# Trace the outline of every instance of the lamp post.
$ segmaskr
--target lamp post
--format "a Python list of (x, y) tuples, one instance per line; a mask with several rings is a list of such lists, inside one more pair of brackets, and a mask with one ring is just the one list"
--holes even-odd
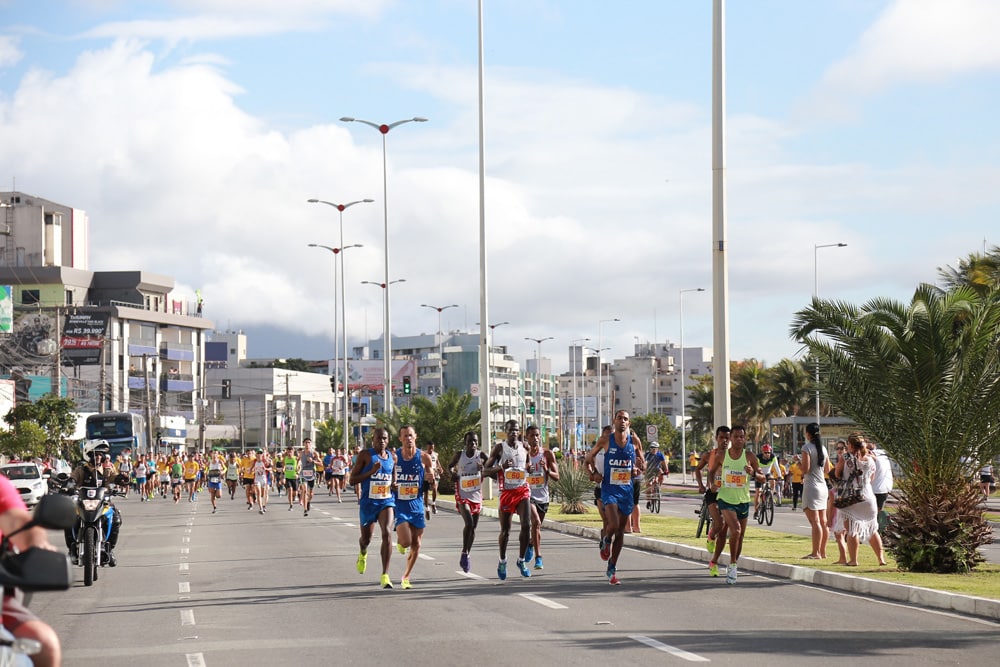
[(683, 295), (688, 292), (704, 292), (704, 288), (679, 289), (679, 322), (680, 330), (679, 334), (680, 356), (680, 392), (681, 414), (680, 425), (682, 440), (682, 483), (686, 483), (686, 465), (687, 461), (686, 446), (686, 379), (684, 361), (683, 326)]
[[(388, 287), (393, 281), (389, 280), (390, 269), (388, 235), (387, 176), (386, 143), (386, 136), (390, 130), (400, 125), (411, 122), (426, 122), (427, 118), (417, 117), (401, 120), (388, 124), (380, 124), (370, 121), (345, 116), (339, 119), (343, 122), (358, 122), (369, 126), (379, 131), (382, 137), (383, 169), (384, 237), (384, 281), (386, 288), (384, 303), (384, 318), (385, 322), (384, 333), (385, 379), (386, 386), (391, 388), (391, 346), (390, 323), (390, 301)], [(386, 409), (387, 415), (391, 415), (391, 406), (387, 404)]]
[[(603, 396), (602, 369), (600, 350), (605, 349), (601, 347), (602, 337), (602, 326), (604, 323), (615, 322), (620, 322), (620, 318), (614, 318), (599, 320), (598, 353), (598, 392), (597, 397), (598, 415), (600, 416), (601, 412)], [(609, 420), (603, 423), (610, 423), (610, 418)]]
[[(495, 330), (497, 327), (510, 324), (507, 320), (499, 323), (487, 324), (490, 331), (488, 343), (488, 361), (492, 360), (493, 349), (495, 334)], [(510, 401), (505, 399), (504, 408), (504, 421), (508, 417), (506, 417)], [(487, 384), (489, 384), (489, 380), (492, 376), (492, 369), (490, 371)], [(477, 322), (475, 326), (481, 326), (481, 323)], [(493, 367), (489, 364), (490, 369)], [(509, 390), (508, 392), (508, 399), (509, 397)]]
[[(307, 246), (324, 249), (331, 251), (334, 256), (334, 330), (333, 334), (335, 345), (333, 364), (334, 392), (336, 401), (336, 379), (338, 372), (339, 346), (338, 338), (337, 305), (337, 266), (338, 255), (348, 248), (363, 247), (360, 243), (336, 248), (321, 244), (311, 243)], [(346, 342), (346, 319), (342, 317), (341, 327), (344, 335), (344, 401), (342, 407), (343, 411), (344, 429), (345, 434), (348, 430), (349, 414), (349, 400), (347, 383), (346, 362), (347, 355)], [(345, 312), (343, 308), (345, 296), (343, 277), (341, 274), (341, 315)], [(346, 434), (344, 440), (345, 449), (349, 448), (349, 443)], [(342, 258), (340, 262), (341, 270), (343, 266)]]
[[(586, 376), (584, 374), (583, 383), (584, 421), (583, 433), (585, 448), (586, 446), (586, 440), (587, 424), (586, 420), (585, 391), (587, 380)], [(598, 363), (600, 366), (600, 356), (602, 351), (609, 348), (584, 348), (584, 349), (597, 356)], [(598, 397), (597, 410), (595, 411), (595, 415), (600, 421), (600, 400)], [(595, 430), (599, 433), (603, 425), (599, 423), (595, 425)]]
[(540, 368), (541, 344), (546, 341), (550, 340), (554, 340), (554, 337), (551, 336), (543, 338), (537, 338), (525, 337), (525, 340), (529, 341), (533, 341), (537, 343), (536, 366), (533, 392), (536, 414), (539, 414), (541, 410), (541, 404), (539, 387), (540, 375)]
[[(387, 415), (391, 415), (392, 393), (392, 386), (391, 363), (385, 346), (382, 353), (385, 360), (385, 375), (383, 391), (384, 404), (384, 408)], [(389, 285), (406, 281), (406, 279), (397, 279), (388, 282), (366, 281), (361, 281), (361, 284), (374, 285), (383, 289), (383, 295), (386, 305), (383, 312), (384, 346), (388, 343), (388, 338), (385, 334), (389, 329), (389, 324), (388, 320), (389, 312), (388, 303)]]
[[(342, 369), (344, 381), (344, 403), (345, 417), (343, 442), (345, 453), (350, 450), (348, 428), (350, 402), (348, 384), (348, 362), (346, 318), (346, 285), (343, 260), (341, 257), (340, 270), (341, 333), (344, 353), (342, 364)], [(307, 203), (320, 203), (337, 209), (339, 218), (339, 239), (340, 248), (344, 249), (343, 228), (343, 211), (352, 206), (362, 203), (374, 203), (373, 199), (356, 200), (345, 204), (339, 204), (314, 198), (307, 200)], [(337, 260), (335, 255), (335, 273)]]
[(421, 307), (431, 308), (437, 311), (438, 315), (439, 358), (440, 375), (439, 396), (443, 393), (444, 386), (443, 377), (444, 368), (443, 347), (443, 338), (441, 314), (445, 309), (458, 307), (458, 304), (452, 304), (444, 306), (437, 306), (425, 304), (421, 304)]
[[(574, 455), (579, 448), (580, 442), (580, 437), (578, 433), (578, 419), (577, 386), (576, 372), (578, 363), (576, 351), (577, 349), (577, 343), (584, 342), (590, 342), (588, 337), (571, 340), (572, 349), (572, 355), (571, 362), (573, 377), (573, 393), (574, 439), (575, 446), (573, 451)], [(584, 347), (579, 348), (582, 357)], [(585, 415), (585, 407), (584, 409), (584, 417)]]
[[(832, 243), (828, 244), (814, 244), (814, 299), (818, 299), (819, 292), (818, 289), (818, 250), (822, 248), (842, 247), (846, 247), (847, 243)], [(819, 361), (817, 357), (815, 365), (815, 381), (816, 385), (815, 394), (816, 424), (820, 425), (820, 397), (819, 384), (820, 380), (819, 373)]]

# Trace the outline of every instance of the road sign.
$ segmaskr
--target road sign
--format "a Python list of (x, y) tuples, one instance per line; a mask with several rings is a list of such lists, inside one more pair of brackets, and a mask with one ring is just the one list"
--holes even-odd
[(646, 431), (647, 441), (651, 442), (657, 440), (658, 436), (658, 427), (653, 424), (648, 424), (646, 427)]
[(479, 384), (477, 383), (473, 383), (470, 387), (470, 394), (474, 397), (478, 397), (479, 395)]

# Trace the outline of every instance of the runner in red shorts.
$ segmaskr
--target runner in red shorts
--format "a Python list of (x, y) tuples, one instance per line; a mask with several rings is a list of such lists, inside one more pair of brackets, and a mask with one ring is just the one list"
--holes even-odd
[(486, 464), (485, 475), (497, 475), (501, 489), (499, 515), (500, 520), (498, 577), (504, 581), (507, 575), (506, 551), (513, 514), (518, 514), (520, 521), (519, 546), (517, 565), (522, 577), (531, 577), (531, 572), (523, 560), (529, 543), (530, 523), (530, 507), (529, 503), (530, 489), (527, 483), (527, 466), (528, 452), (520, 438), (520, 426), (516, 420), (508, 420), (505, 424), (507, 439), (495, 446)]

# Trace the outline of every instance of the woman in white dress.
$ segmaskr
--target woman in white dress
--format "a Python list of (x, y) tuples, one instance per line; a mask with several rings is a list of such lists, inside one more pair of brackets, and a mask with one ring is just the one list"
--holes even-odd
[(809, 440), (801, 449), (801, 466), (803, 473), (803, 510), (811, 525), (812, 545), (812, 552), (802, 558), (809, 559), (826, 559), (826, 546), (829, 539), (829, 528), (827, 524), (827, 507), (828, 491), (825, 480), (825, 475), (831, 468), (828, 452), (821, 442), (819, 424), (811, 423), (805, 427)]
[(863, 491), (861, 501), (838, 510), (838, 519), (846, 534), (848, 558), (847, 566), (858, 566), (859, 544), (865, 541), (869, 542), (880, 565), (885, 565), (882, 543), (878, 530), (877, 509), (875, 496), (871, 486), (871, 481), (875, 473), (875, 458), (869, 453), (862, 437), (858, 434), (853, 434), (848, 437), (847, 450), (839, 459), (836, 466), (836, 475), (838, 479), (844, 479), (857, 470), (861, 471), (861, 479)]

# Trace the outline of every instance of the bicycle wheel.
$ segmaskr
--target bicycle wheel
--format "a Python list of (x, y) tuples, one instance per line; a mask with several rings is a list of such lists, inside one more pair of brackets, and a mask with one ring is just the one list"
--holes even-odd
[(764, 501), (764, 505), (762, 509), (762, 514), (764, 514), (767, 525), (771, 527), (774, 517), (774, 502), (772, 494), (766, 494)]
[(651, 501), (652, 511), (657, 514), (660, 512), (660, 499), (658, 493)]
[(764, 503), (763, 497), (760, 502), (754, 510), (753, 517), (759, 524), (763, 524), (764, 520), (764, 513), (763, 509)]
[(702, 535), (703, 529), (707, 529), (707, 525), (710, 519), (707, 507), (707, 504), (703, 503), (701, 511), (699, 513), (699, 520), (696, 532), (696, 538), (700, 538)]
[(772, 495), (773, 495), (775, 500), (775, 504), (780, 507), (782, 504), (782, 494), (780, 489), (775, 489)]

